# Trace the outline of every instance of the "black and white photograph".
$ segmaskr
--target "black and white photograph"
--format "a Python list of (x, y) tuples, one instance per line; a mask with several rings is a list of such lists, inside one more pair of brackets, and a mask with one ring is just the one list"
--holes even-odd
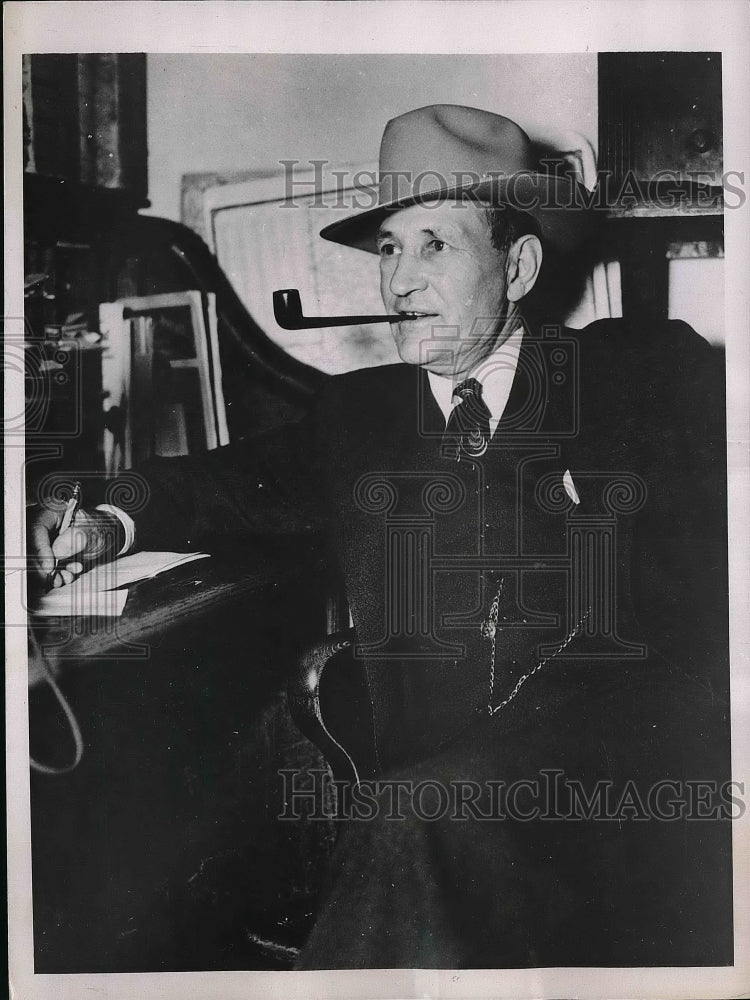
[(377, 3), (5, 3), (5, 532), (9, 979), (14, 997), (137, 997), (736, 997), (750, 990), (748, 963), (748, 401), (748, 10), (742, 3), (385, 2)]

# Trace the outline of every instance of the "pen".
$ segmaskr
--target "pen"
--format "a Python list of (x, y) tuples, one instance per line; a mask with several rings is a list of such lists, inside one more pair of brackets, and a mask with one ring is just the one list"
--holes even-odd
[[(64, 512), (58, 535), (62, 534), (70, 528), (74, 522), (77, 513), (80, 506), (81, 490), (81, 486), (80, 482), (76, 481)], [(58, 571), (57, 566), (57, 560), (55, 560), (55, 565), (52, 571), (48, 574), (46, 583), (48, 591), (52, 589), (55, 577)]]

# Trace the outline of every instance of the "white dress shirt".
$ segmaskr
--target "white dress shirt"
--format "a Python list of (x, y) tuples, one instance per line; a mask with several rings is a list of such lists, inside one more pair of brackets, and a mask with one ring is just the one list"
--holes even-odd
[[(490, 412), (490, 436), (494, 434), (508, 402), (517, 366), (523, 335), (523, 327), (519, 327), (496, 348), (494, 352), (485, 358), (465, 378), (474, 377), (482, 384), (482, 399)], [(431, 391), (447, 422), (453, 407), (461, 402), (458, 398), (453, 396), (454, 386), (464, 379), (455, 382), (452, 376), (445, 376), (429, 371), (428, 376)]]

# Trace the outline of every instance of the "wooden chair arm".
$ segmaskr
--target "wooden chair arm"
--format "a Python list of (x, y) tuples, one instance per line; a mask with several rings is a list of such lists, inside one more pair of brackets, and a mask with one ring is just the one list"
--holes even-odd
[(323, 719), (320, 702), (320, 687), (323, 671), (334, 657), (353, 648), (356, 638), (354, 629), (350, 628), (329, 636), (305, 653), (299, 660), (296, 668), (289, 678), (287, 697), (291, 716), (301, 732), (319, 748), (330, 765), (335, 779), (358, 783), (361, 776), (353, 759), (344, 747), (332, 735)]

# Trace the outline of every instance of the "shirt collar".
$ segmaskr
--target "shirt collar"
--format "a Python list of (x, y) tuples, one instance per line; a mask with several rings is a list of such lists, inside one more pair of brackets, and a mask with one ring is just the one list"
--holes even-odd
[[(482, 398), (490, 412), (490, 433), (494, 433), (507, 404), (516, 370), (523, 334), (523, 327), (519, 326), (511, 335), (496, 348), (494, 352), (480, 362), (466, 377), (475, 377), (483, 386)], [(451, 410), (459, 401), (457, 397), (453, 397), (454, 378), (428, 371), (428, 378), (431, 391), (447, 423)]]

